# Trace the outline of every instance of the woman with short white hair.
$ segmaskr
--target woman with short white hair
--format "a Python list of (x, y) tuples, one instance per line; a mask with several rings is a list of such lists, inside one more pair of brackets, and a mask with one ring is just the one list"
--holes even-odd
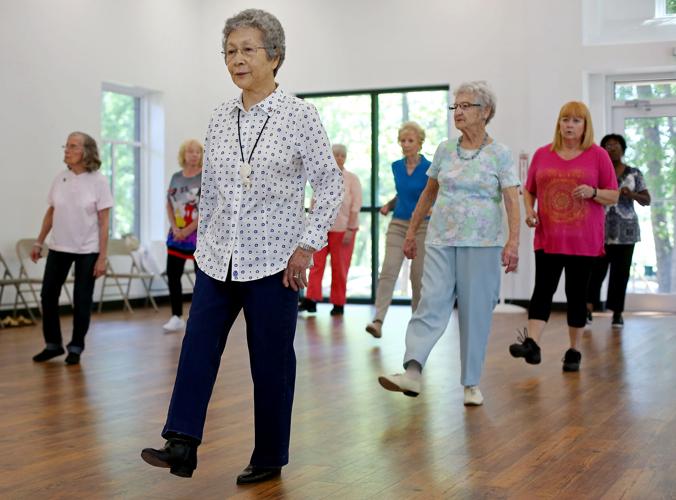
[(344, 168), (347, 155), (347, 147), (342, 144), (333, 144), (332, 151), (338, 167), (342, 170), (345, 188), (343, 200), (336, 220), (329, 231), (327, 245), (313, 255), (313, 266), (310, 270), (308, 286), (306, 296), (301, 302), (299, 311), (316, 312), (316, 303), (322, 300), (322, 281), (328, 254), (331, 254), (331, 281), (330, 302), (334, 305), (329, 314), (336, 316), (343, 315), (346, 298), (347, 277), (357, 234), (359, 227), (359, 214), (362, 202), (362, 188), (358, 177)]
[[(515, 271), (518, 263), (519, 227), (518, 179), (514, 170), (511, 151), (504, 145), (493, 140), (485, 129), (494, 115), (496, 107), (494, 94), (484, 81), (461, 84), (455, 92), (455, 102), (450, 108), (454, 113), (455, 126), (461, 133), (460, 138), (442, 142), (438, 147), (428, 173), (429, 179), (416, 207), (406, 235), (404, 253), (409, 258), (415, 258), (419, 251), (416, 239), (416, 230), (429, 212), (433, 209), (425, 243), (425, 258), (421, 302), (410, 320), (406, 334), (405, 373), (379, 377), (380, 384), (387, 390), (403, 392), (406, 396), (417, 396), (421, 391), (421, 372), (433, 347), (445, 331), (457, 298), (460, 340), (461, 383), (464, 387), (464, 405), (482, 405), (483, 397), (478, 387), (491, 327), (493, 310), (498, 301), (500, 285), (500, 263), (509, 272)], [(507, 213), (509, 233), (504, 243), (501, 198)]]

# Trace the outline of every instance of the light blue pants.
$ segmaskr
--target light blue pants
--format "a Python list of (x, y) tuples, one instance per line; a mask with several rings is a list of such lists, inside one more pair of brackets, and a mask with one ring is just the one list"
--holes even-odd
[(479, 385), (492, 319), (492, 312), (499, 299), (501, 247), (458, 247), (426, 245), (426, 252), (423, 275), (421, 300), (408, 325), (406, 336), (406, 351), (404, 359), (404, 368), (412, 359), (424, 366), (432, 349), (447, 327), (457, 297), (458, 313), (460, 340), (461, 374), (461, 384), (465, 386)]

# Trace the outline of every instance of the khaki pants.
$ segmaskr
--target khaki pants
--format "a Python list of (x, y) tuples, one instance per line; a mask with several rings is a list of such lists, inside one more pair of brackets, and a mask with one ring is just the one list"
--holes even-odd
[[(386, 246), (385, 255), (379, 277), (376, 295), (376, 311), (375, 320), (384, 321), (386, 314), (391, 302), (395, 285), (404, 259), (403, 248), (406, 233), (409, 225), (409, 221), (393, 218), (388, 227), (386, 238)], [(422, 221), (416, 233), (417, 256), (411, 261), (410, 272), (410, 278), (412, 289), (412, 308), (414, 312), (420, 300), (421, 286), (423, 271), (423, 264), (425, 252), (425, 239), (428, 221)]]

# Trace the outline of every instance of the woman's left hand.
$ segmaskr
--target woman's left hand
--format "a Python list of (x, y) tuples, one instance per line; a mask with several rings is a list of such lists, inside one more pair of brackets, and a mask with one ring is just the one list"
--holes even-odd
[(106, 261), (107, 259), (105, 257), (99, 256), (95, 264), (93, 274), (95, 278), (102, 276), (106, 273)]
[(299, 248), (297, 248), (292, 255), (289, 260), (283, 276), (283, 284), (286, 288), (290, 286), (295, 292), (306, 287), (308, 282), (306, 272), (310, 265), (312, 256), (312, 252)]
[(505, 269), (505, 273), (516, 271), (518, 264), (518, 244), (507, 242), (503, 249), (501, 257), (502, 259), (502, 264)]
[(581, 184), (574, 188), (572, 192), (572, 196), (576, 199), (591, 199), (594, 194), (594, 188), (590, 186), (585, 184)]

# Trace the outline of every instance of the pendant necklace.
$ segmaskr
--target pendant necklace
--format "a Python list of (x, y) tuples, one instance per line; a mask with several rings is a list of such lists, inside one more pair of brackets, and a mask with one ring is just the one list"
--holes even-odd
[(245, 161), (244, 156), (241, 137), (240, 119), (241, 111), (238, 107), (237, 127), (238, 131), (238, 139), (241, 157), (241, 162), (239, 172), (240, 178), (244, 187), (248, 188), (251, 187), (251, 181), (250, 177), (252, 172), (251, 160), (258, 143), (267, 124), (271, 116), (268, 116), (256, 139), (248, 159), (248, 161)]

